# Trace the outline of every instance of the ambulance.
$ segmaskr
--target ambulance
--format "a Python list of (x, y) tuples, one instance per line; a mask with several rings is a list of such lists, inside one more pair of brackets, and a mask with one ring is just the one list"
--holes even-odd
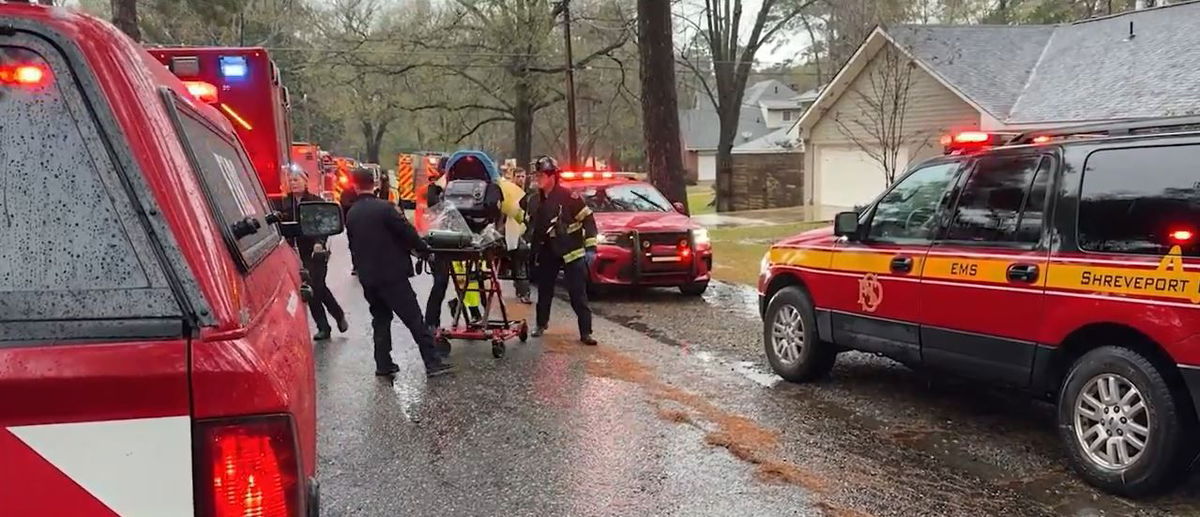
[(1197, 456), (1197, 416), (1200, 400), (1200, 117), (1157, 119), (1014, 134), (962, 132), (945, 137), (946, 155), (915, 166), (863, 210), (838, 214), (832, 227), (802, 233), (773, 245), (763, 259), (759, 284), (765, 354), (774, 371), (789, 381), (810, 381), (830, 374), (839, 354), (852, 349), (883, 355), (915, 368), (955, 375), (1043, 397), (1056, 403), (1056, 428), (1073, 469), (1092, 485), (1123, 496), (1143, 496), (1180, 482)]
[(282, 198), (287, 192), (286, 175), (291, 153), (291, 133), (289, 121), (290, 100), (287, 90), (282, 84), (279, 70), (266, 49), (254, 47), (185, 47), (157, 48), (150, 49), (151, 54), (183, 81), (194, 98), (211, 105), (230, 121), (246, 149), (268, 196), (273, 202)]
[[(299, 259), (281, 237), (288, 225), (277, 223), (237, 130), (220, 107), (198, 99), (142, 47), (107, 22), (66, 8), (0, 2), (0, 145), (6, 160), (37, 165), (3, 170), (4, 178), (22, 192), (0, 201), (0, 331), (0, 515), (6, 517), (225, 516), (313, 516), (318, 510), (315, 371), (306, 312), (300, 294)], [(301, 205), (299, 221), (313, 237), (340, 232), (339, 209), (330, 202)]]

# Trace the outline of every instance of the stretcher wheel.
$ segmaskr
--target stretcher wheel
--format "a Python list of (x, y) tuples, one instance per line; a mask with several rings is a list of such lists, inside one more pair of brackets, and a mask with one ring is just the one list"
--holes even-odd
[(518, 336), (521, 343), (526, 343), (529, 336), (529, 328), (527, 323), (522, 323)]
[(452, 349), (450, 339), (440, 335), (435, 338), (435, 347), (438, 353), (443, 357), (448, 357)]
[(498, 359), (504, 356), (506, 351), (506, 347), (503, 341), (499, 340), (494, 340), (492, 343), (492, 353), (493, 357)]

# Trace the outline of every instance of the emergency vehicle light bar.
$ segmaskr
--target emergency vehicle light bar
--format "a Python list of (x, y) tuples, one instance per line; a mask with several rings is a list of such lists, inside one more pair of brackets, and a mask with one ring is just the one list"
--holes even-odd
[(1077, 138), (1095, 138), (1175, 132), (1200, 131), (1200, 116), (1179, 116), (1138, 119), (1127, 121), (1080, 125), (1030, 131), (1019, 135), (1010, 142), (1014, 144), (1040, 143), (1052, 139), (1072, 137)]
[(1018, 133), (1002, 132), (989, 132), (973, 130), (943, 135), (940, 140), (946, 154), (960, 154), (964, 152), (1009, 144), (1011, 138), (1018, 135)]
[(241, 78), (247, 76), (248, 66), (245, 56), (221, 56), (219, 59), (220, 68), (222, 76), (226, 78)]

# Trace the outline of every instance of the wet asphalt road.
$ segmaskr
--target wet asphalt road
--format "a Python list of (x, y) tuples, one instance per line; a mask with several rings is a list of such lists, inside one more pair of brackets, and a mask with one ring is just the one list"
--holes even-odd
[[(328, 283), (350, 313), (351, 331), (317, 347), (319, 395), (319, 448), (323, 515), (505, 515), (746, 515), (1200, 515), (1200, 482), (1195, 475), (1184, 487), (1158, 499), (1132, 502), (1097, 493), (1069, 473), (1053, 432), (1051, 406), (1021, 397), (915, 373), (890, 361), (860, 354), (843, 354), (830, 381), (804, 386), (783, 383), (763, 365), (753, 291), (717, 285), (702, 299), (689, 299), (669, 290), (613, 294), (596, 303), (598, 348), (577, 345), (568, 305), (556, 300), (551, 334), (524, 344), (510, 343), (505, 359), (492, 359), (489, 344), (456, 343), (451, 357), (459, 372), (425, 381), (415, 347), (398, 321), (394, 323), (395, 357), (404, 369), (393, 381), (373, 377), (367, 309), (357, 282), (351, 277), (343, 240), (337, 239)], [(428, 276), (415, 280), (420, 294), (429, 288)]]

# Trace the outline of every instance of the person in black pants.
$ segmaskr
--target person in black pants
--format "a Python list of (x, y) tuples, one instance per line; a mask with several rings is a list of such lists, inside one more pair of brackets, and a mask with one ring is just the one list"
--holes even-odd
[(358, 191), (358, 196), (348, 213), (345, 225), (353, 262), (371, 312), (376, 372), (377, 376), (388, 376), (400, 371), (390, 356), (392, 347), (390, 326), (394, 313), (405, 324), (417, 345), (427, 373), (430, 377), (451, 371), (452, 367), (442, 361), (435, 349), (433, 336), (423, 322), (422, 313), (410, 280), (414, 273), (411, 253), (427, 255), (430, 249), (407, 219), (403, 217), (396, 206), (374, 196), (375, 176), (369, 169), (359, 168), (352, 173), (353, 182)]
[(536, 310), (536, 327), (532, 336), (541, 336), (548, 326), (557, 275), (562, 270), (572, 306), (577, 317), (581, 343), (594, 346), (598, 343), (592, 336), (592, 313), (588, 304), (586, 289), (590, 265), (595, 255), (596, 239), (596, 224), (591, 210), (577, 193), (568, 190), (560, 185), (559, 168), (552, 158), (540, 157), (534, 165), (538, 175), (539, 191), (529, 195), (524, 203), (533, 229), (530, 241), (537, 264), (535, 268), (538, 291)]
[[(332, 315), (340, 332), (345, 333), (349, 328), (344, 311), (326, 284), (326, 278), (328, 269), (329, 251), (326, 246), (326, 240), (300, 236), (289, 239), (289, 243), (297, 250), (303, 265), (309, 276), (309, 283), (314, 293), (308, 305), (318, 331), (312, 338), (318, 342), (330, 339), (332, 330), (327, 314)], [(321, 198), (308, 191), (308, 177), (304, 171), (292, 171), (288, 179), (290, 192), (283, 199), (280, 207), (284, 221), (296, 221), (299, 203), (312, 201), (321, 202)]]

